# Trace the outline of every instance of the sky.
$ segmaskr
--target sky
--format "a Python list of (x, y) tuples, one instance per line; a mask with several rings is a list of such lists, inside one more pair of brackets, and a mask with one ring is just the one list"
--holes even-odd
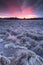
[(43, 17), (43, 0), (0, 0), (0, 17), (3, 17), (1, 18), (6, 17), (12, 17), (25, 18), (30, 18)]

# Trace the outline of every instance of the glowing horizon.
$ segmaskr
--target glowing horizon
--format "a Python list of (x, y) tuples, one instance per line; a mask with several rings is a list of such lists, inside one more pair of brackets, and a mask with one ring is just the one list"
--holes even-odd
[(18, 18), (37, 18), (39, 16), (33, 15), (28, 15), (24, 16), (16, 16), (18, 17), (14, 16), (0, 16), (0, 18), (11, 18), (9, 17)]
[[(20, 10), (22, 11), (17, 11), (15, 12), (15, 8), (12, 8), (12, 9), (13, 12), (12, 13), (10, 8), (10, 12), (8, 13), (2, 13), (0, 17), (4, 18), (11, 17), (24, 18), (37, 18), (38, 17), (35, 13), (33, 9), (30, 7), (28, 8), (24, 8)], [(14, 9), (14, 10), (13, 10), (13, 9)]]
[[(5, 17), (11, 17), (24, 18), (32, 18), (43, 17), (43, 1), (41, 0), (40, 1), (38, 0), (39, 1), (33, 0), (0, 0), (0, 17), (5, 18), (3, 17), (7, 18)], [(41, 2), (42, 2), (42, 3), (41, 4)]]

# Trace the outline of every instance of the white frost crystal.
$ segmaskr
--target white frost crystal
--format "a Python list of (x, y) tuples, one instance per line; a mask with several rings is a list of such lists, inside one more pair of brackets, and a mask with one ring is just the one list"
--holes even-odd
[[(1, 20), (0, 25), (0, 65), (43, 65), (43, 20)], [(2, 23), (3, 22), (5, 23)]]
[(7, 58), (1, 55), (0, 56), (0, 65), (9, 65), (10, 64), (10, 60)]
[[(6, 47), (6, 49), (8, 49), (6, 50), (7, 53), (7, 50), (10, 50), (8, 51), (9, 54), (9, 51), (11, 51), (12, 50), (13, 51), (13, 53), (12, 52), (10, 54), (12, 54), (12, 57), (9, 57), (10, 61), (11, 61), (10, 65), (43, 65), (43, 59), (39, 56), (35, 54), (34, 52), (31, 51), (31, 50), (28, 50), (28, 49), (23, 48), (20, 46), (13, 45), (11, 46), (11, 45), (8, 46), (8, 45), (7, 46), (9, 47)], [(13, 49), (11, 49), (12, 47)]]

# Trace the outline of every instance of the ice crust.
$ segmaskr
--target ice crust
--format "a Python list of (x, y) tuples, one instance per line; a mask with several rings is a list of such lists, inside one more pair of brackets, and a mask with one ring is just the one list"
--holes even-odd
[(35, 20), (34, 21), (32, 20), (28, 21), (30, 20), (11, 20), (13, 21), (9, 20), (2, 20), (4, 21), (0, 22), (0, 65), (43, 65), (43, 27), (42, 23), (43, 25), (43, 20), (39, 21)]
[[(10, 65), (43, 65), (43, 59), (39, 56), (35, 54), (37, 53), (31, 52), (33, 51), (26, 49), (24, 46), (24, 48), (20, 46), (16, 45), (11, 44), (13, 45), (6, 44), (8, 45), (5, 45), (5, 50), (6, 48), (5, 52), (6, 50), (6, 54), (7, 52), (10, 57), (7, 58), (10, 60)], [(13, 51), (13, 52), (12, 53), (12, 51)]]

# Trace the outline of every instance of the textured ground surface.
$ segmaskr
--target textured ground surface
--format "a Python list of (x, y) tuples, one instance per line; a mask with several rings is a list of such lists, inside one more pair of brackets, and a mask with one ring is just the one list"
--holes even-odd
[[(3, 65), (43, 65), (43, 20), (0, 20), (0, 62), (1, 60), (0, 64)], [(2, 60), (5, 59), (5, 61)]]

